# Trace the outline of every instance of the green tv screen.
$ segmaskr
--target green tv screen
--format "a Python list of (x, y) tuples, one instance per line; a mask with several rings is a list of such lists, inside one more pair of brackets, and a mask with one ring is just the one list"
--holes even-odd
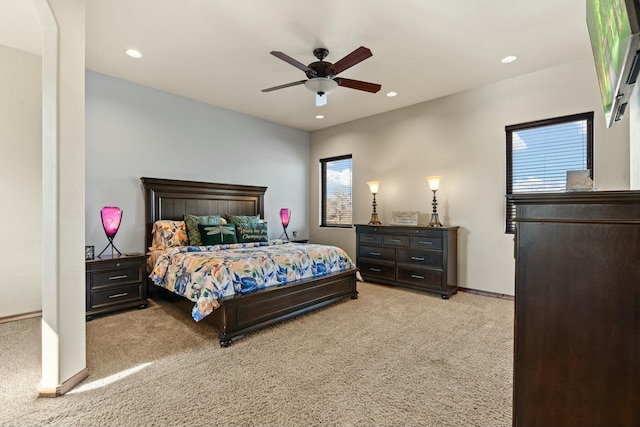
[(587, 0), (587, 23), (598, 79), (607, 125), (611, 126), (615, 117), (616, 99), (624, 71), (626, 58), (629, 50), (632, 35), (629, 18), (624, 0)]

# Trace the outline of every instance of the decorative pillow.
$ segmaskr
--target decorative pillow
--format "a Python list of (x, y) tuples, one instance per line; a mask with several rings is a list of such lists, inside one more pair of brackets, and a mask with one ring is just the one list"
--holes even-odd
[(185, 222), (183, 221), (159, 220), (154, 223), (152, 231), (153, 235), (151, 250), (164, 249), (168, 247), (184, 246), (188, 246), (189, 243), (187, 235)]
[(254, 225), (260, 223), (260, 215), (252, 216), (226, 215), (225, 215), (228, 222), (236, 225), (236, 227), (241, 226), (244, 228), (250, 228)]
[(237, 243), (236, 234), (236, 227), (234, 224), (222, 225), (210, 225), (198, 224), (198, 227), (203, 245), (214, 245), (224, 243), (233, 244)]
[(222, 219), (219, 215), (199, 216), (188, 214), (184, 214), (184, 219), (186, 226), (189, 241), (189, 245), (194, 246), (199, 246), (203, 244), (201, 239), (201, 235), (198, 226), (199, 224), (210, 225), (220, 225)]
[(238, 243), (255, 242), (268, 242), (268, 236), (267, 223), (258, 223), (254, 224), (247, 228), (241, 225), (236, 227), (236, 235)]

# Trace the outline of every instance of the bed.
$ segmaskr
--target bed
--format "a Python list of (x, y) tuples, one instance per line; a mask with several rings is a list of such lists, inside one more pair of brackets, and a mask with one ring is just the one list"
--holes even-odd
[[(357, 268), (350, 266), (343, 271), (326, 274), (319, 277), (307, 278), (282, 284), (222, 298), (220, 306), (214, 309), (205, 320), (213, 325), (219, 334), (220, 345), (224, 347), (231, 345), (233, 339), (307, 312), (347, 298), (357, 299), (356, 278)], [(153, 240), (153, 227), (156, 221), (165, 220), (181, 221), (185, 213), (196, 215), (218, 215), (259, 216), (264, 219), (264, 197), (267, 187), (187, 181), (142, 177), (141, 181), (145, 192), (145, 247), (151, 247)], [(148, 279), (149, 294), (153, 295), (158, 292), (171, 293)], [(287, 247), (299, 252), (303, 245), (287, 243), (279, 247), (280, 251)]]

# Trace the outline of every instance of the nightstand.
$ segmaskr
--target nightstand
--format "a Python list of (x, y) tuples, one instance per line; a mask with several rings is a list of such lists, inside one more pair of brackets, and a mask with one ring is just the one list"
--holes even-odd
[(309, 241), (309, 239), (292, 239), (294, 240), (289, 240), (289, 242), (294, 243), (308, 243)]
[(148, 304), (145, 273), (147, 256), (143, 254), (135, 255), (105, 256), (91, 260), (86, 260), (86, 319), (91, 320), (94, 315), (106, 313), (133, 307), (145, 308)]

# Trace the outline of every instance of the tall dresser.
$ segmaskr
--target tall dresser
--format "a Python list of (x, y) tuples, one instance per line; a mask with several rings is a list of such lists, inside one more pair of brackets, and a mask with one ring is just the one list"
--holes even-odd
[(433, 227), (356, 225), (357, 245), (357, 257), (356, 262), (364, 279), (373, 282), (396, 285), (440, 294), (444, 300), (457, 292), (457, 235), (458, 227)]
[(619, 191), (599, 192), (524, 194), (509, 197), (516, 204), (516, 225), (515, 330), (513, 426), (640, 426), (640, 192)]

